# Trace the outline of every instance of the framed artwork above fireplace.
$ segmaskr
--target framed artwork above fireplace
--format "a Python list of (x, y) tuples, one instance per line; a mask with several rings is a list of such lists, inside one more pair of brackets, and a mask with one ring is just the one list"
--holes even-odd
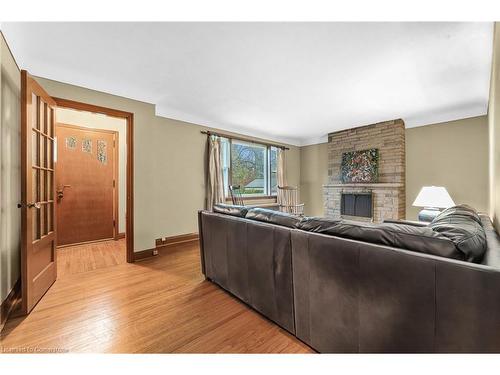
[(342, 154), (341, 171), (341, 179), (342, 183), (373, 183), (378, 181), (378, 172), (379, 150), (375, 148), (366, 150), (345, 152)]

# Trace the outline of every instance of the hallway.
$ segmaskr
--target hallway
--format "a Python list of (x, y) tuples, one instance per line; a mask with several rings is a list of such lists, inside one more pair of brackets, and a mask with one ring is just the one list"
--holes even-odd
[(109, 267), (126, 263), (126, 240), (124, 238), (116, 241), (113, 240), (70, 246), (57, 249), (57, 260), (58, 280), (67, 276)]

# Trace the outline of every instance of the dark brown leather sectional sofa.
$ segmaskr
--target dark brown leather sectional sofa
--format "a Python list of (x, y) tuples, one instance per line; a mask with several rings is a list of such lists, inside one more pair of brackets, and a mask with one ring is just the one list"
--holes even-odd
[(319, 352), (343, 353), (410, 352), (500, 352), (500, 240), (487, 216), (477, 214), (468, 207), (460, 206), (447, 210), (427, 227), (405, 223), (388, 223), (372, 225), (315, 218), (299, 219), (273, 211), (222, 205), (215, 208), (216, 212), (199, 211), (199, 227), (203, 273), (206, 277), (237, 297)]

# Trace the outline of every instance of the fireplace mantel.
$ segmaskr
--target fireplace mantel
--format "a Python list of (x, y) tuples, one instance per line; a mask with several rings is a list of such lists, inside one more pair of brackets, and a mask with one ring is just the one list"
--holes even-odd
[(322, 186), (325, 188), (339, 188), (358, 187), (379, 188), (395, 188), (402, 187), (405, 185), (402, 183), (340, 183), (338, 184), (327, 184)]

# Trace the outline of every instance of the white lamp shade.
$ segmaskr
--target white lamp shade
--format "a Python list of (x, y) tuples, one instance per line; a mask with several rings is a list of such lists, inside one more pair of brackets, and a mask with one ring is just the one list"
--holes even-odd
[(444, 187), (428, 186), (424, 186), (419, 193), (413, 203), (413, 206), (420, 207), (445, 208), (451, 207), (455, 205), (454, 201), (452, 199), (447, 191)]

